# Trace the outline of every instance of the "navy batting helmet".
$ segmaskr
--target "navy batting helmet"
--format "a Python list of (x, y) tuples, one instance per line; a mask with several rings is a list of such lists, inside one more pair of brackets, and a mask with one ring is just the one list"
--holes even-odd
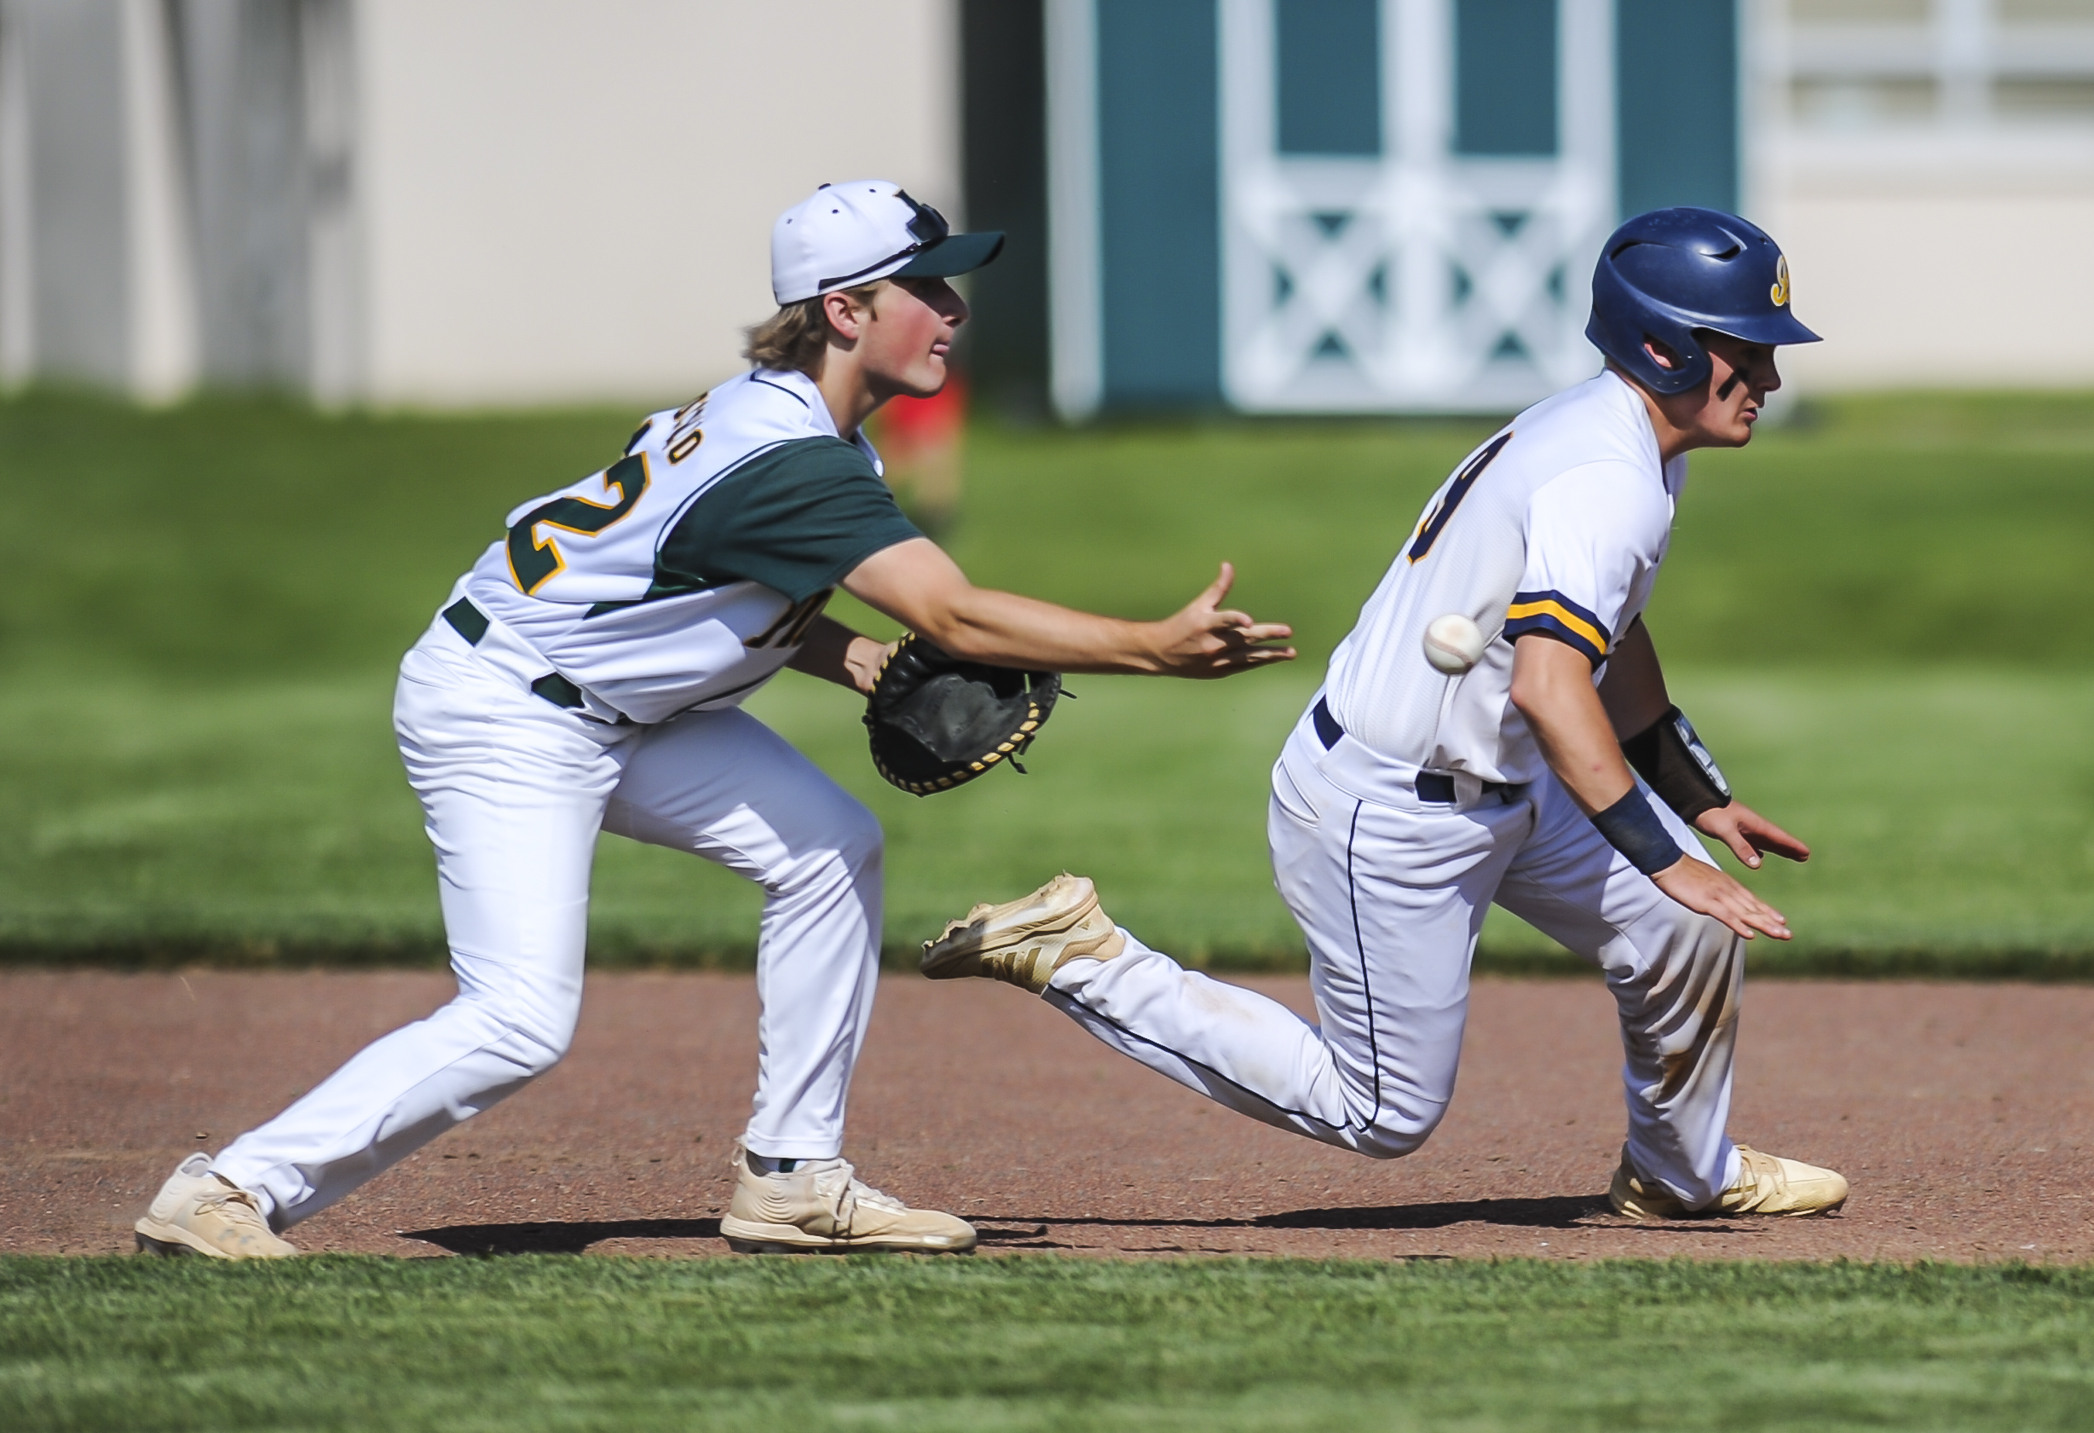
[[(1593, 274), (1593, 311), (1585, 333), (1590, 341), (1631, 375), (1658, 393), (1679, 393), (1703, 383), (1711, 371), (1709, 357), (1692, 332), (1701, 328), (1768, 345), (1816, 342), (1820, 337), (1798, 321), (1789, 310), (1789, 277), (1785, 258), (1765, 231), (1736, 216), (1709, 209), (1678, 207), (1647, 212), (1623, 223), (1608, 240)], [(1665, 343), (1683, 362), (1677, 369), (1661, 368), (1644, 349), (1647, 339)]]

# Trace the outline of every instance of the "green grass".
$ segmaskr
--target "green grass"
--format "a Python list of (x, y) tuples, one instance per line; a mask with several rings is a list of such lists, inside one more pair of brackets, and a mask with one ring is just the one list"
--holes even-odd
[[(385, 683), (362, 679), (170, 692), (149, 681), (104, 679), (68, 691), (0, 692), (0, 729), (42, 734), (34, 744), (0, 746), (0, 772), (15, 818), (0, 838), (13, 866), (3, 928), (18, 952), (57, 955), (92, 947), (115, 960), (438, 959), (441, 947), (430, 855), (389, 739)], [(2094, 974), (2094, 749), (2084, 739), (2094, 677), (1946, 668), (1845, 676), (1694, 669), (1677, 684), (1738, 785), (1818, 848), (1814, 861), (1752, 878), (1797, 924), (1794, 946), (1757, 943), (1763, 969)], [(1084, 679), (1023, 776), (1003, 772), (956, 792), (921, 800), (888, 789), (869, 768), (849, 694), (806, 681), (781, 682), (753, 705), (875, 808), (890, 834), (890, 934), (899, 954), (979, 898), (1017, 894), (1064, 865), (1098, 875), (1117, 918), (1177, 954), (1219, 966), (1286, 962), (1300, 939), (1272, 888), (1263, 835), (1265, 769), (1305, 697), (1306, 683), (1290, 674), (1215, 686)], [(747, 959), (758, 913), (755, 889), (701, 861), (607, 837), (600, 849), (591, 946), (599, 963)], [(1495, 914), (1486, 941), (1498, 969), (1570, 964), (1530, 930)], [(1991, 749), (2005, 711), (2015, 713), (2017, 740)]]
[[(632, 411), (372, 419), (221, 399), (154, 414), (75, 397), (42, 395), (0, 404), (0, 455), (22, 523), (0, 609), (0, 785), (12, 819), (0, 827), (0, 952), (17, 958), (420, 959), (440, 951), (431, 863), (388, 734), (391, 665), (512, 505), (599, 465), (631, 428)], [(1651, 622), (1682, 698), (1747, 798), (1819, 847), (1811, 866), (1755, 877), (1797, 923), (1798, 943), (1760, 955), (1768, 968), (2094, 975), (2094, 608), (2079, 597), (2094, 538), (2094, 397), (1845, 400), (1734, 453), (1699, 455)], [(1098, 874), (1119, 917), (1164, 948), (1219, 964), (1289, 960), (1299, 941), (1271, 889), (1262, 832), (1265, 771), (1322, 667), (1430, 489), (1485, 429), (1475, 422), (1160, 426), (974, 435), (967, 509), (951, 545), (977, 579), (1132, 616), (1168, 611), (1234, 558), (1244, 605), (1298, 625), (1304, 662), (1216, 685), (1081, 678), (1021, 777), (1005, 774), (920, 802), (872, 776), (850, 695), (788, 673), (751, 704), (875, 807), (890, 831), (890, 940), (902, 948), (975, 900), (1024, 890), (1063, 865)], [(598, 960), (739, 960), (754, 938), (754, 893), (699, 862), (607, 839), (600, 860), (592, 946)], [(1485, 946), (1501, 968), (1562, 959), (1517, 923), (1493, 919)], [(844, 601), (845, 619), (885, 625)]]
[(2059, 1429), (2083, 1427), (2094, 1388), (2094, 1274), (2084, 1268), (1646, 1263), (1093, 1262), (1056, 1259), (671, 1262), (545, 1257), (400, 1262), (332, 1256), (273, 1267), (17, 1258), (0, 1263), (0, 1423), (12, 1429), (428, 1429), (465, 1430), (714, 1429), (1473, 1429)]

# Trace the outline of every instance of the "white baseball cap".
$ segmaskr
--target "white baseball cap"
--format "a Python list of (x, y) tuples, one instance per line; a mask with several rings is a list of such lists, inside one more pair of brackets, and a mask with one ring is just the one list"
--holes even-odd
[(946, 277), (969, 272), (995, 259), (1005, 240), (1000, 231), (953, 235), (946, 220), (936, 210), (913, 199), (896, 184), (878, 179), (822, 185), (811, 197), (783, 213), (774, 224), (771, 247), (773, 295), (780, 306), (892, 276)]

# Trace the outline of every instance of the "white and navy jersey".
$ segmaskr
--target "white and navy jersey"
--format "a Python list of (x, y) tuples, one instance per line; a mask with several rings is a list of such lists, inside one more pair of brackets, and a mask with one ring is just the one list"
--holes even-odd
[(878, 456), (860, 434), (843, 441), (814, 382), (801, 373), (756, 370), (741, 374), (685, 407), (651, 415), (613, 465), (571, 486), (524, 503), (507, 516), (505, 537), (491, 545), (461, 584), (464, 597), (519, 638), (600, 708), (642, 723), (658, 722), (689, 708), (736, 705), (786, 665), (841, 578), (874, 552), (919, 535), (897, 507), (881, 476)]
[[(1509, 697), (1515, 639), (1534, 632), (1565, 642), (1590, 660), (1596, 677), (1618, 638), (1643, 610), (1669, 542), (1674, 507), (1686, 474), (1684, 457), (1664, 464), (1640, 393), (1610, 371), (1525, 410), (1462, 463), (1430, 500), (1418, 525), (1331, 661), (1324, 694), (1331, 712), (1348, 734), (1386, 755), (1433, 772), (1469, 772), (1486, 781), (1528, 782), (1546, 771), (1537, 744)], [(1443, 676), (1423, 656), (1423, 633), (1432, 620), (1454, 612), (1473, 619), (1488, 639), (1483, 660), (1460, 677)]]

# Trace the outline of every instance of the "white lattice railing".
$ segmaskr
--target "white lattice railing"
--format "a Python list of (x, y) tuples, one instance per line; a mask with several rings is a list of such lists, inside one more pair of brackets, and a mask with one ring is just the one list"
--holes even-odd
[(1481, 159), (1452, 154), (1450, 0), (1383, 0), (1384, 145), (1373, 159), (1290, 157), (1276, 152), (1272, 0), (1223, 0), (1224, 381), (1231, 403), (1250, 411), (1504, 410), (1590, 374), (1597, 360), (1581, 334), (1589, 303), (1589, 265), (1613, 218), (1611, 7), (1605, 0), (1564, 0), (1560, 50), (1559, 154), (1552, 159)]

